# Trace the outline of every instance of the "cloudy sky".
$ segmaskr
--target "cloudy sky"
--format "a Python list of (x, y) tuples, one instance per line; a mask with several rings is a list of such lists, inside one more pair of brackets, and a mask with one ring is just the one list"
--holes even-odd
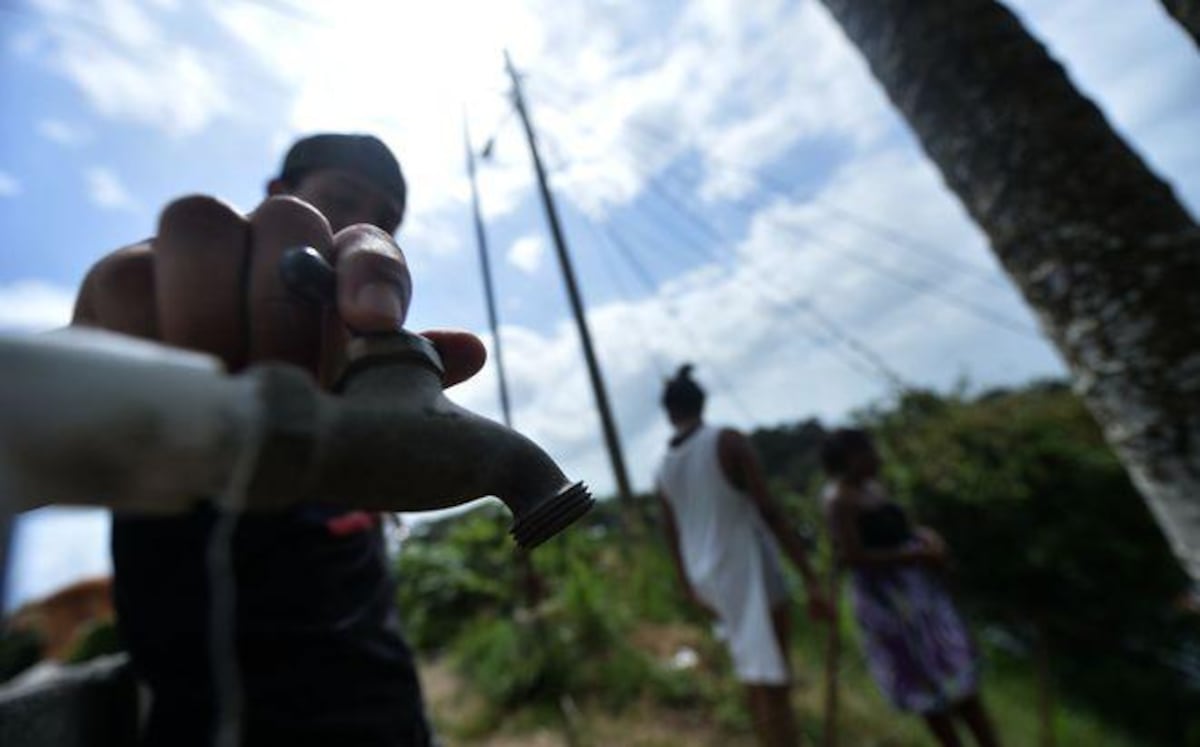
[[(293, 136), (327, 129), (376, 132), (398, 152), (411, 184), (410, 214), (400, 234), (416, 283), (411, 327), (466, 327), (488, 339), (463, 166), (463, 111), (477, 145), (494, 136), (492, 154), (480, 170), (516, 424), (603, 494), (613, 485), (577, 340), (535, 192), (526, 147), (508, 101), (502, 54), (507, 47), (521, 71), (563, 217), (635, 487), (648, 488), (668, 430), (655, 405), (663, 377), (682, 361), (692, 361), (711, 391), (710, 419), (747, 428), (817, 415), (830, 420), (888, 395), (887, 382), (864, 348), (908, 383), (945, 389), (963, 379), (978, 388), (1062, 373), (1060, 360), (1039, 336), (1036, 322), (992, 260), (983, 239), (925, 159), (858, 57), (817, 2), (771, 0), (632, 3), (544, 0), (464, 3), (338, 2), (290, 0), (0, 0), (0, 218), (9, 244), (0, 254), (0, 332), (27, 334), (63, 325), (83, 273), (102, 253), (152, 234), (158, 210), (173, 197), (202, 190), (252, 209)], [(1008, 3), (1194, 212), (1200, 205), (1200, 56), (1155, 0), (1012, 0)], [(26, 517), (18, 534), (10, 606), (82, 574), (107, 570), (103, 514), (49, 509)], [(491, 366), (452, 393), (456, 401), (488, 415), (500, 413)]]

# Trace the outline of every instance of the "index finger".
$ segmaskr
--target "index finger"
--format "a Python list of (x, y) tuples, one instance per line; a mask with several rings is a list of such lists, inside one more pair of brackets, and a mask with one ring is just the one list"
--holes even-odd
[(442, 359), (445, 370), (443, 386), (450, 387), (468, 379), (480, 370), (486, 361), (487, 355), (486, 349), (481, 340), (474, 335), (466, 332), (445, 330), (432, 330), (420, 333), (434, 343)]
[(401, 329), (406, 316), (411, 293), (411, 277), (403, 254), (390, 235), (374, 226), (359, 224), (341, 230), (333, 238), (332, 254), (336, 268), (336, 302), (325, 313), (322, 339), (323, 345), (319, 375), (320, 382), (328, 387), (334, 383), (345, 362), (345, 349), (354, 335), (392, 332)]
[(337, 286), (337, 308), (340, 316), (350, 329), (363, 333), (395, 331), (403, 326), (412, 294), (411, 276), (403, 253), (391, 236), (382, 230), (368, 224), (358, 224), (344, 229), (335, 235), (333, 251), (336, 256)]

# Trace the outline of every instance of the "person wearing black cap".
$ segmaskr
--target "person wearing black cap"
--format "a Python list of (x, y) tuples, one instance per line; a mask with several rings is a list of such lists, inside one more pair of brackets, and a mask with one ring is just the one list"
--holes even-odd
[[(213, 586), (207, 559), (218, 514), (207, 504), (181, 517), (114, 516), (113, 525), (114, 592), (119, 626), (137, 675), (150, 691), (150, 709), (139, 740), (146, 745), (211, 745), (233, 733), (239, 745), (376, 745), (424, 747), (433, 743), (411, 654), (399, 633), (381, 527), (370, 514), (338, 513), (310, 507), (279, 515), (241, 515), (232, 539), (236, 658), (233, 676), (218, 683), (210, 650)], [(191, 195), (164, 208), (155, 238), (111, 253), (91, 268), (80, 289), (72, 322), (151, 339), (220, 357), (231, 372), (263, 360), (284, 361), (303, 367), (328, 386), (338, 365), (330, 351), (343, 351), (351, 336), (401, 328), (412, 291), (405, 257), (392, 237), (405, 215), (406, 185), (398, 162), (382, 142), (371, 136), (327, 134), (302, 139), (289, 150), (280, 175), (268, 183), (268, 198), (247, 217), (212, 197)], [(292, 296), (282, 283), (277, 265), (285, 249), (311, 245), (335, 266), (338, 275), (336, 319)], [(470, 377), (484, 364), (483, 343), (465, 332), (424, 332), (436, 345), (446, 367), (446, 387)]]
[(744, 684), (756, 734), (764, 747), (793, 747), (799, 741), (789, 698), (790, 668), (789, 661), (790, 601), (779, 558), (781, 549), (804, 577), (810, 616), (821, 619), (831, 618), (831, 609), (808, 560), (808, 548), (803, 538), (793, 529), (771, 497), (763, 472), (750, 440), (734, 429), (707, 426), (702, 419), (706, 395), (691, 375), (692, 366), (685, 364), (665, 386), (661, 401), (675, 431), (656, 477), (669, 545), (681, 586), (690, 599), (720, 622), (738, 679)]
[(407, 185), (398, 162), (392, 153), (378, 138), (369, 135), (319, 134), (298, 140), (286, 154), (280, 175), (267, 184), (268, 195), (292, 195), (318, 208), (327, 219), (335, 232), (347, 226), (360, 223), (373, 225), (394, 234), (403, 220), (407, 199)]

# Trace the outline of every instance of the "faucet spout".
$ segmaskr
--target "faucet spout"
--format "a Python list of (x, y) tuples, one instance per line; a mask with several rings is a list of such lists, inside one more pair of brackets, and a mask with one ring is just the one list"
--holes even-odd
[[(456, 405), (442, 393), (440, 359), (428, 340), (403, 331), (383, 336), (358, 339), (350, 351), (350, 362), (335, 395), (326, 395), (275, 369), (275, 397), (268, 397), (268, 435), (258, 477), (251, 488), (252, 504), (273, 503), (271, 495), (291, 503), (298, 494), (304, 500), (369, 509), (419, 511), (447, 508), (491, 495), (503, 501), (513, 514), (512, 535), (520, 547), (534, 548), (588, 512), (594, 501), (582, 483), (572, 483), (543, 449), (517, 432)], [(305, 473), (296, 472), (296, 463), (308, 463)]]
[[(322, 392), (310, 374), (292, 365), (266, 364), (233, 377), (225, 374), (217, 360), (110, 333), (73, 329), (50, 337), (0, 339), (0, 357), (11, 382), (0, 398), (0, 523), (13, 513), (51, 503), (101, 505), (125, 511), (175, 513), (190, 510), (201, 495), (236, 501), (229, 509), (260, 511), (282, 510), (305, 501), (361, 510), (421, 511), (451, 507), (490, 495), (498, 496), (513, 513), (512, 535), (521, 547), (537, 546), (582, 516), (594, 503), (585, 486), (569, 481), (548, 454), (523, 435), (459, 407), (443, 396), (441, 362), (430, 341), (406, 331), (356, 340), (349, 351), (350, 364), (336, 392)], [(230, 490), (230, 482), (243, 464), (253, 473), (248, 485)], [(78, 386), (78, 370), (89, 371), (88, 387)]]

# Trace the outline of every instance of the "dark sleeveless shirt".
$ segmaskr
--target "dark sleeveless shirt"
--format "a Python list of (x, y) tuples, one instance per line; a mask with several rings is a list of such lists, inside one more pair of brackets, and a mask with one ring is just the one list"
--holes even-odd
[(862, 545), (866, 549), (875, 550), (894, 549), (913, 539), (912, 529), (904, 511), (897, 503), (887, 502), (878, 506), (861, 510), (857, 517), (857, 525)]
[[(338, 512), (309, 508), (272, 516), (247, 514), (239, 519), (232, 546), (236, 588), (236, 643), (244, 698), (242, 747), (329, 745), (427, 747), (431, 741), (412, 655), (400, 634), (382, 531), (375, 525), (348, 532), (337, 528)], [(136, 671), (153, 691), (152, 707), (141, 744), (155, 747), (209, 747), (213, 742), (216, 696), (209, 653), (210, 583), (205, 560), (217, 515), (209, 508), (178, 517), (114, 516), (112, 532), (116, 603), (121, 629)]]

